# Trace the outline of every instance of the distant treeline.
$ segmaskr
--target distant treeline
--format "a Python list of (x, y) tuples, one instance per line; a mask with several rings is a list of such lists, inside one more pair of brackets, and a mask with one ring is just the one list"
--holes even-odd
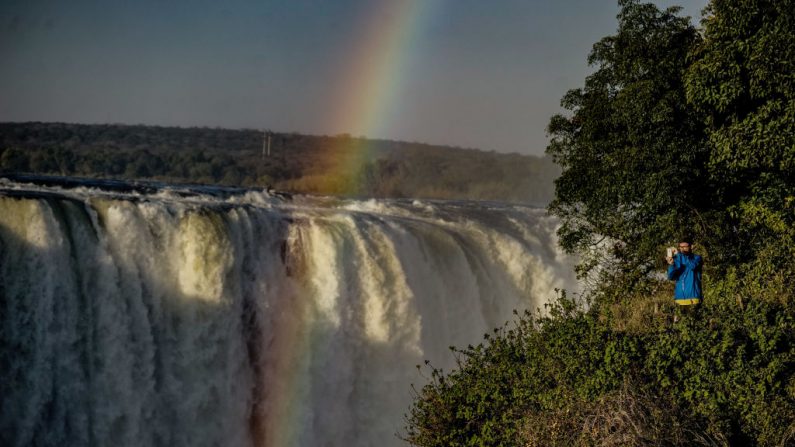
[(125, 179), (147, 179), (177, 182), (270, 187), (290, 192), (369, 197), (412, 197), (454, 199), (495, 200), (546, 205), (553, 195), (553, 180), (561, 171), (549, 158), (545, 158), (397, 141), (364, 139), (347, 136), (315, 136), (292, 133), (270, 133), (270, 155), (265, 134), (261, 131), (212, 128), (187, 128), (134, 125), (89, 125), (32, 122), (28, 123), (0, 123), (0, 171)]

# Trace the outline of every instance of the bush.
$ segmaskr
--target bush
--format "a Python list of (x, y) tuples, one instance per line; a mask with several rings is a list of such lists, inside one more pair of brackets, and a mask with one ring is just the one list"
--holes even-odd
[(712, 296), (706, 307), (681, 320), (636, 332), (616, 329), (616, 322), (605, 306), (595, 305), (586, 312), (564, 296), (548, 309), (548, 317), (533, 317), (530, 313), (487, 336), (482, 344), (454, 350), (459, 367), (447, 374), (430, 366), (430, 382), (421, 389), (408, 415), (404, 439), (416, 446), (501, 445), (779, 445), (791, 438), (795, 425), (795, 316), (793, 306), (776, 302), (753, 301), (742, 305)]

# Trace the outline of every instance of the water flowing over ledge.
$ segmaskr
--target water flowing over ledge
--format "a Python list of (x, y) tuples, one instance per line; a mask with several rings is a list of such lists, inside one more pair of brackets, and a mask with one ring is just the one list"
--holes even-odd
[(161, 185), (104, 184), (76, 180), (0, 179), (0, 397), (0, 445), (313, 446), (401, 445), (396, 436), (410, 401), (410, 383), (423, 383), (414, 366), (429, 358), (438, 366), (449, 367), (452, 362), (447, 346), (477, 343), (487, 331), (511, 318), (513, 309), (539, 308), (561, 288), (574, 289), (573, 260), (558, 251), (554, 234), (556, 222), (539, 209), (492, 203), (391, 200), (347, 200), (301, 197), (288, 200), (262, 191)]

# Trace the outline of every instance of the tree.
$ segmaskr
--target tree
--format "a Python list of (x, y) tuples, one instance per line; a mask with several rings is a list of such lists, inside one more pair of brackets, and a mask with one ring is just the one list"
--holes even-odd
[[(556, 182), (556, 197), (550, 205), (550, 212), (561, 218), (560, 243), (565, 250), (586, 255), (580, 268), (585, 272), (607, 258), (619, 261), (612, 265), (626, 276), (641, 277), (654, 266), (650, 263), (662, 242), (671, 240), (684, 229), (695, 227), (698, 214), (711, 208), (712, 197), (704, 191), (708, 156), (704, 127), (694, 107), (687, 103), (683, 79), (689, 64), (688, 54), (701, 38), (688, 18), (676, 15), (681, 8), (659, 9), (652, 4), (642, 4), (635, 0), (620, 0), (619, 28), (616, 34), (602, 39), (595, 44), (588, 58), (589, 64), (596, 66), (596, 71), (586, 78), (584, 87), (567, 92), (561, 103), (571, 114), (554, 116), (547, 127), (552, 139), (547, 151), (564, 170)], [(610, 241), (607, 249), (600, 241)]]
[(790, 262), (793, 256), (793, 224), (795, 220), (795, 91), (795, 0), (713, 0), (706, 11), (704, 37), (694, 52), (694, 62), (686, 74), (686, 88), (688, 101), (697, 108), (708, 131), (708, 145), (710, 150), (709, 171), (711, 179), (736, 228), (734, 244), (736, 260), (779, 257), (783, 260), (774, 266), (779, 270)]
[(11, 148), (4, 150), (0, 156), (0, 168), (4, 170), (11, 171), (25, 172), (30, 170), (30, 161), (28, 155), (22, 150), (14, 148)]

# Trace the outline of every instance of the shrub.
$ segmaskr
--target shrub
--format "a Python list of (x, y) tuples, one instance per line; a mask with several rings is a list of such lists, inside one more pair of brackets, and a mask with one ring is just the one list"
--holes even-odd
[(484, 337), (483, 344), (453, 350), (457, 355), (458, 368), (448, 373), (431, 367), (429, 381), (418, 393), (408, 416), (404, 439), (417, 446), (589, 445), (781, 445), (793, 436), (795, 424), (795, 314), (793, 306), (775, 301), (752, 300), (741, 307), (732, 300), (711, 296), (705, 307), (675, 323), (671, 320), (643, 331), (618, 330), (614, 317), (606, 306), (595, 305), (584, 311), (564, 295), (548, 309), (548, 317), (533, 317), (530, 313)]

